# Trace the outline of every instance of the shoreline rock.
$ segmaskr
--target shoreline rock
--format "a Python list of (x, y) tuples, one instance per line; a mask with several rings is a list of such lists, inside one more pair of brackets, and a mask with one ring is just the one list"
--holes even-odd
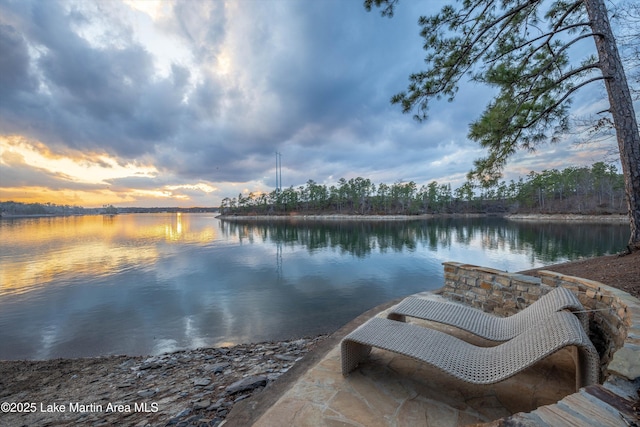
[(611, 215), (589, 215), (567, 214), (514, 214), (512, 215), (506, 215), (505, 218), (509, 220), (518, 221), (547, 222), (582, 222), (605, 223), (628, 223), (630, 218), (626, 215), (613, 214)]
[[(226, 221), (278, 221), (282, 220), (303, 221), (408, 221), (422, 219), (436, 218), (439, 216), (430, 214), (426, 215), (346, 215), (342, 214), (322, 215), (301, 215), (295, 214), (293, 215), (219, 215), (215, 218)], [(463, 215), (454, 215), (462, 217)]]
[(266, 386), (286, 372), (327, 336), (321, 335), (316, 337), (285, 341), (237, 345), (232, 347), (208, 348), (167, 353), (156, 356), (109, 356), (93, 358), (43, 360), (39, 361), (0, 361), (0, 400), (14, 406), (1, 414), (2, 426), (47, 425), (85, 425), (180, 426), (221, 425), (234, 404), (262, 391)]
[(281, 221), (285, 220), (296, 221), (402, 221), (421, 220), (443, 218), (472, 218), (497, 217), (515, 221), (548, 222), (582, 222), (605, 223), (625, 223), (629, 221), (628, 216), (623, 214), (601, 215), (555, 214), (507, 214), (503, 215), (485, 214), (468, 214), (456, 213), (454, 214), (432, 214), (410, 215), (350, 215), (344, 214), (312, 215), (295, 214), (291, 215), (219, 215), (215, 218), (226, 221)]

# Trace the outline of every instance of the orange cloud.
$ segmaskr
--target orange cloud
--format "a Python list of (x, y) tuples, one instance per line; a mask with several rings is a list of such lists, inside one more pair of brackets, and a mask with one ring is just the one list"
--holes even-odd
[(61, 153), (54, 152), (47, 146), (39, 141), (28, 140), (18, 135), (10, 135), (8, 136), (0, 136), (0, 147), (2, 151), (0, 162), (10, 166), (14, 164), (23, 164), (34, 168), (41, 169), (53, 174), (61, 175), (70, 181), (97, 184), (106, 184), (106, 180), (134, 176), (141, 176), (154, 177), (159, 173), (154, 166), (138, 164), (134, 162), (122, 163), (105, 153), (85, 152), (66, 150)]

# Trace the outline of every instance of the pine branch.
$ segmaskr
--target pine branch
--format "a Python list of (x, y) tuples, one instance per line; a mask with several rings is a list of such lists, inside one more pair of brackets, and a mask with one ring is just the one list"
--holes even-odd
[(557, 30), (543, 34), (533, 39), (524, 42), (516, 46), (496, 57), (487, 61), (489, 63), (494, 63), (506, 56), (523, 48), (527, 46), (532, 45), (536, 42), (544, 38), (548, 38), (546, 42), (542, 44), (532, 51), (528, 56), (529, 57), (539, 50), (544, 44), (549, 42), (553, 36), (572, 29), (580, 27), (588, 27), (590, 23), (586, 22), (582, 22), (567, 26)]
[[(528, 128), (532, 126), (540, 119), (552, 111), (564, 102), (572, 93), (581, 88), (595, 81), (601, 80), (605, 80), (606, 78), (602, 76), (598, 77), (594, 77), (568, 89), (568, 91), (558, 100), (537, 115), (537, 117), (529, 121), (523, 128)], [(591, 68), (598, 68), (595, 66)]]

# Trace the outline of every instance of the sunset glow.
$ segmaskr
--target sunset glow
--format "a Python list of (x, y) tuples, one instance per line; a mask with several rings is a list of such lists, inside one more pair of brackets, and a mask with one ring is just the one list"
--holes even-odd
[(40, 142), (30, 143), (24, 139), (16, 136), (0, 137), (0, 149), (2, 153), (0, 160), (4, 165), (20, 164), (50, 173), (75, 182), (97, 184), (106, 184), (107, 180), (135, 176), (155, 177), (159, 172), (152, 166), (141, 166), (134, 163), (119, 164), (117, 159), (104, 154), (94, 154), (86, 152), (68, 151), (64, 154), (55, 154), (47, 146)]

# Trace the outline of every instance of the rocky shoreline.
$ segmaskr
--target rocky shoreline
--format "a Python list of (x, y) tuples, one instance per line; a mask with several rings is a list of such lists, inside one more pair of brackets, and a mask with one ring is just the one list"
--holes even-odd
[(95, 358), (45, 360), (41, 361), (0, 361), (0, 401), (2, 405), (0, 426), (73, 426), (77, 425), (100, 426), (220, 426), (235, 403), (241, 401), (262, 390), (270, 383), (286, 372), (307, 353), (328, 336), (322, 336), (286, 341), (236, 345), (232, 347), (208, 348), (170, 353), (149, 357), (112, 356)]
[(626, 215), (611, 214), (613, 215), (589, 215), (567, 214), (511, 214), (504, 217), (509, 220), (518, 221), (547, 222), (579, 222), (602, 223), (629, 223), (629, 217)]
[(455, 213), (457, 214), (431, 214), (409, 215), (394, 215), (320, 214), (316, 215), (312, 214), (268, 215), (219, 215), (215, 217), (221, 220), (242, 222), (245, 221), (280, 221), (284, 220), (293, 221), (404, 221), (421, 220), (441, 218), (472, 218), (495, 217), (502, 217), (506, 219), (515, 221), (568, 222), (613, 223), (628, 223), (629, 219), (627, 215), (589, 215), (567, 214), (511, 214), (503, 215), (469, 214)]
[[(351, 215), (345, 214), (299, 214), (281, 215), (219, 215), (215, 217), (221, 220), (234, 221), (252, 221), (256, 220), (265, 221), (294, 220), (307, 221), (374, 221), (402, 221), (428, 219), (442, 217), (443, 215), (424, 214), (420, 215), (359, 215), (355, 214)], [(466, 215), (456, 214), (451, 216), (459, 217), (470, 216), (485, 216), (483, 215)]]

